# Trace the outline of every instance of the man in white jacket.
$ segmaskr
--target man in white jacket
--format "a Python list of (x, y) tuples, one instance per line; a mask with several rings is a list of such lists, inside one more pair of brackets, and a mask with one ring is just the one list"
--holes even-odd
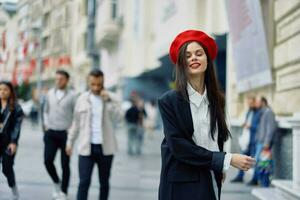
[(80, 181), (77, 194), (77, 200), (86, 200), (88, 196), (88, 191), (91, 181), (92, 171), (94, 164), (97, 164), (99, 172), (100, 188), (100, 200), (107, 200), (109, 192), (109, 182), (110, 172), (112, 164), (113, 156), (117, 149), (117, 143), (115, 138), (113, 125), (115, 121), (118, 121), (122, 119), (122, 115), (119, 102), (117, 100), (114, 94), (110, 93), (103, 88), (104, 76), (101, 70), (96, 69), (91, 71), (88, 78), (89, 84), (89, 90), (81, 95), (78, 99), (75, 106), (74, 117), (71, 129), (70, 129), (67, 142), (66, 153), (71, 156), (73, 146), (76, 138), (79, 137), (78, 149), (79, 155), (79, 175)]

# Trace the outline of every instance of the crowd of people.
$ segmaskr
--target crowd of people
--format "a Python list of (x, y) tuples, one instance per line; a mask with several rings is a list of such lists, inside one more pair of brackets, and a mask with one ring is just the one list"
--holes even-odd
[[(43, 131), (44, 153), (44, 166), (53, 184), (53, 189), (52, 198), (56, 200), (63, 200), (68, 199), (68, 194), (69, 182), (71, 174), (70, 167), (70, 160), (74, 147), (75, 140), (78, 140), (77, 150), (79, 158), (78, 168), (79, 170), (79, 182), (77, 196), (77, 200), (83, 200), (88, 198), (88, 192), (91, 180), (93, 168), (95, 164), (98, 166), (100, 186), (99, 191), (99, 199), (104, 200), (108, 199), (109, 191), (109, 179), (114, 155), (117, 150), (117, 141), (115, 137), (115, 126), (124, 118), (126, 122), (126, 127), (128, 131), (128, 155), (141, 155), (145, 130), (146, 128), (150, 132), (155, 128), (156, 112), (155, 104), (152, 102), (149, 108), (149, 119), (144, 119), (147, 117), (144, 100), (136, 93), (132, 94), (130, 100), (132, 104), (128, 110), (123, 111), (121, 108), (121, 103), (117, 95), (109, 91), (104, 88), (104, 75), (101, 70), (95, 69), (88, 74), (88, 90), (79, 95), (69, 87), (70, 77), (69, 72), (62, 70), (58, 70), (55, 75), (55, 86), (44, 91), (39, 100), (41, 111), (40, 119)], [(20, 135), (22, 120), (25, 116), (21, 106), (17, 102), (17, 97), (13, 85), (9, 82), (0, 82), (1, 115), (0, 116), (0, 160), (4, 174), (7, 178), (9, 186), (12, 190), (14, 200), (19, 199), (19, 192), (17, 187), (13, 168), (14, 160), (17, 150), (17, 146)], [(58, 150), (61, 154), (61, 165), (62, 177), (59, 176), (54, 161)], [(30, 111), (28, 117), (31, 118)]]
[[(242, 134), (239, 139), (239, 143), (243, 154), (251, 156), (255, 158), (257, 163), (251, 180), (246, 184), (253, 186), (260, 184), (263, 185), (269, 185), (269, 183), (265, 183), (262, 178), (259, 174), (259, 163), (262, 153), (268, 153), (270, 156), (272, 146), (274, 141), (275, 135), (277, 128), (277, 124), (275, 119), (275, 115), (268, 103), (267, 99), (262, 96), (248, 96), (248, 104), (249, 108), (246, 114), (245, 120), (243, 124), (243, 129)], [(244, 181), (244, 172), (240, 170), (236, 177), (230, 181), (236, 183), (240, 183)]]
[[(275, 116), (265, 97), (249, 97), (249, 108), (243, 126), (244, 130), (239, 142), (243, 151), (239, 154), (235, 153), (223, 152), (224, 143), (232, 136), (226, 121), (225, 98), (217, 81), (213, 61), (217, 53), (216, 42), (204, 32), (196, 30), (189, 30), (178, 34), (170, 46), (170, 57), (176, 68), (176, 88), (168, 92), (158, 99), (158, 107), (162, 118), (164, 137), (161, 146), (162, 165), (159, 192), (159, 200), (190, 199), (209, 199), (216, 200), (221, 198), (221, 187), (230, 165), (240, 170), (232, 182), (243, 182), (244, 172), (255, 166), (253, 177), (249, 184), (254, 185), (262, 182), (260, 178), (260, 162), (262, 154), (267, 155), (272, 146), (276, 127)], [(68, 199), (69, 180), (71, 175), (70, 166), (70, 158), (77, 140), (79, 179), (76, 200), (86, 200), (91, 182), (93, 167), (97, 165), (100, 185), (99, 192), (99, 200), (108, 200), (110, 187), (109, 181), (114, 157), (117, 150), (117, 141), (115, 133), (115, 125), (125, 118), (128, 137), (128, 152), (129, 156), (141, 155), (145, 131), (145, 127), (152, 134), (157, 125), (156, 101), (145, 104), (144, 100), (136, 93), (132, 93), (130, 100), (131, 104), (125, 112), (121, 109), (121, 102), (115, 93), (108, 91), (104, 86), (105, 75), (98, 69), (93, 69), (88, 75), (88, 90), (78, 95), (68, 87), (70, 76), (65, 70), (57, 70), (55, 77), (55, 86), (47, 91), (40, 99), (42, 115), (42, 124), (44, 147), (44, 166), (53, 184), (52, 198), (56, 200), (64, 200)], [(24, 114), (21, 107), (17, 102), (17, 98), (11, 83), (2, 81), (0, 85), (0, 157), (3, 173), (7, 178), (9, 187), (12, 189), (13, 199), (19, 199), (19, 194), (15, 178), (13, 167)], [(58, 175), (54, 161), (58, 151), (61, 151), (61, 159), (62, 177)]]

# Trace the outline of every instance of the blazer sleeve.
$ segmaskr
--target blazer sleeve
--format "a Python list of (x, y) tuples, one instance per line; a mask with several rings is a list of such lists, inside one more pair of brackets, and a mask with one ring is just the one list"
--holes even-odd
[(73, 117), (72, 124), (68, 132), (67, 141), (67, 146), (72, 148), (74, 144), (74, 143), (77, 138), (79, 134), (80, 126), (80, 113), (78, 112), (78, 108), (80, 105), (80, 103), (77, 98), (77, 102), (76, 102), (73, 114)]
[(270, 145), (272, 141), (277, 128), (276, 122), (274, 114), (270, 109), (266, 114), (266, 121), (265, 119), (266, 125), (265, 123), (266, 130), (265, 128), (266, 132), (266, 136), (264, 141), (264, 145)]
[(108, 109), (110, 113), (112, 120), (116, 122), (121, 122), (124, 117), (124, 113), (121, 107), (119, 99), (117, 95), (111, 92), (109, 92), (109, 97), (110, 99), (108, 103), (107, 104)]
[(178, 125), (174, 110), (171, 105), (171, 102), (169, 102), (164, 98), (158, 100), (158, 105), (161, 115), (163, 123), (164, 131), (165, 138), (168, 146), (173, 156), (178, 160), (187, 164), (207, 168), (213, 170), (217, 172), (222, 172), (225, 155), (225, 152), (213, 152), (206, 149), (200, 146), (194, 144), (185, 138), (183, 134), (178, 127)]
[(22, 106), (17, 105), (14, 111), (12, 112), (15, 112), (13, 117), (15, 117), (11, 120), (13, 120), (13, 123), (10, 142), (13, 143), (18, 144), (18, 141), (20, 136), (21, 126), (24, 115), (23, 111), (21, 107)]

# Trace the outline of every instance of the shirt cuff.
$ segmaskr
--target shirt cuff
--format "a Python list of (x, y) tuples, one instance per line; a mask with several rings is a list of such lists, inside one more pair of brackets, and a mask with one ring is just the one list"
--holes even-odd
[(225, 173), (229, 169), (232, 157), (232, 154), (230, 153), (226, 153), (225, 156), (224, 160), (223, 169), (222, 171)]

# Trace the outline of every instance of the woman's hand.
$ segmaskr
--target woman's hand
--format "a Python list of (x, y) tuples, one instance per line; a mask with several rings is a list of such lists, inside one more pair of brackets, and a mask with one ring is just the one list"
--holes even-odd
[(14, 143), (10, 143), (8, 146), (9, 152), (10, 150), (11, 155), (14, 155), (16, 153), (17, 149), (17, 145)]
[(255, 163), (255, 159), (249, 156), (244, 155), (240, 154), (232, 154), (232, 156), (231, 163), (230, 163), (232, 166), (244, 171), (246, 171), (250, 169)]

